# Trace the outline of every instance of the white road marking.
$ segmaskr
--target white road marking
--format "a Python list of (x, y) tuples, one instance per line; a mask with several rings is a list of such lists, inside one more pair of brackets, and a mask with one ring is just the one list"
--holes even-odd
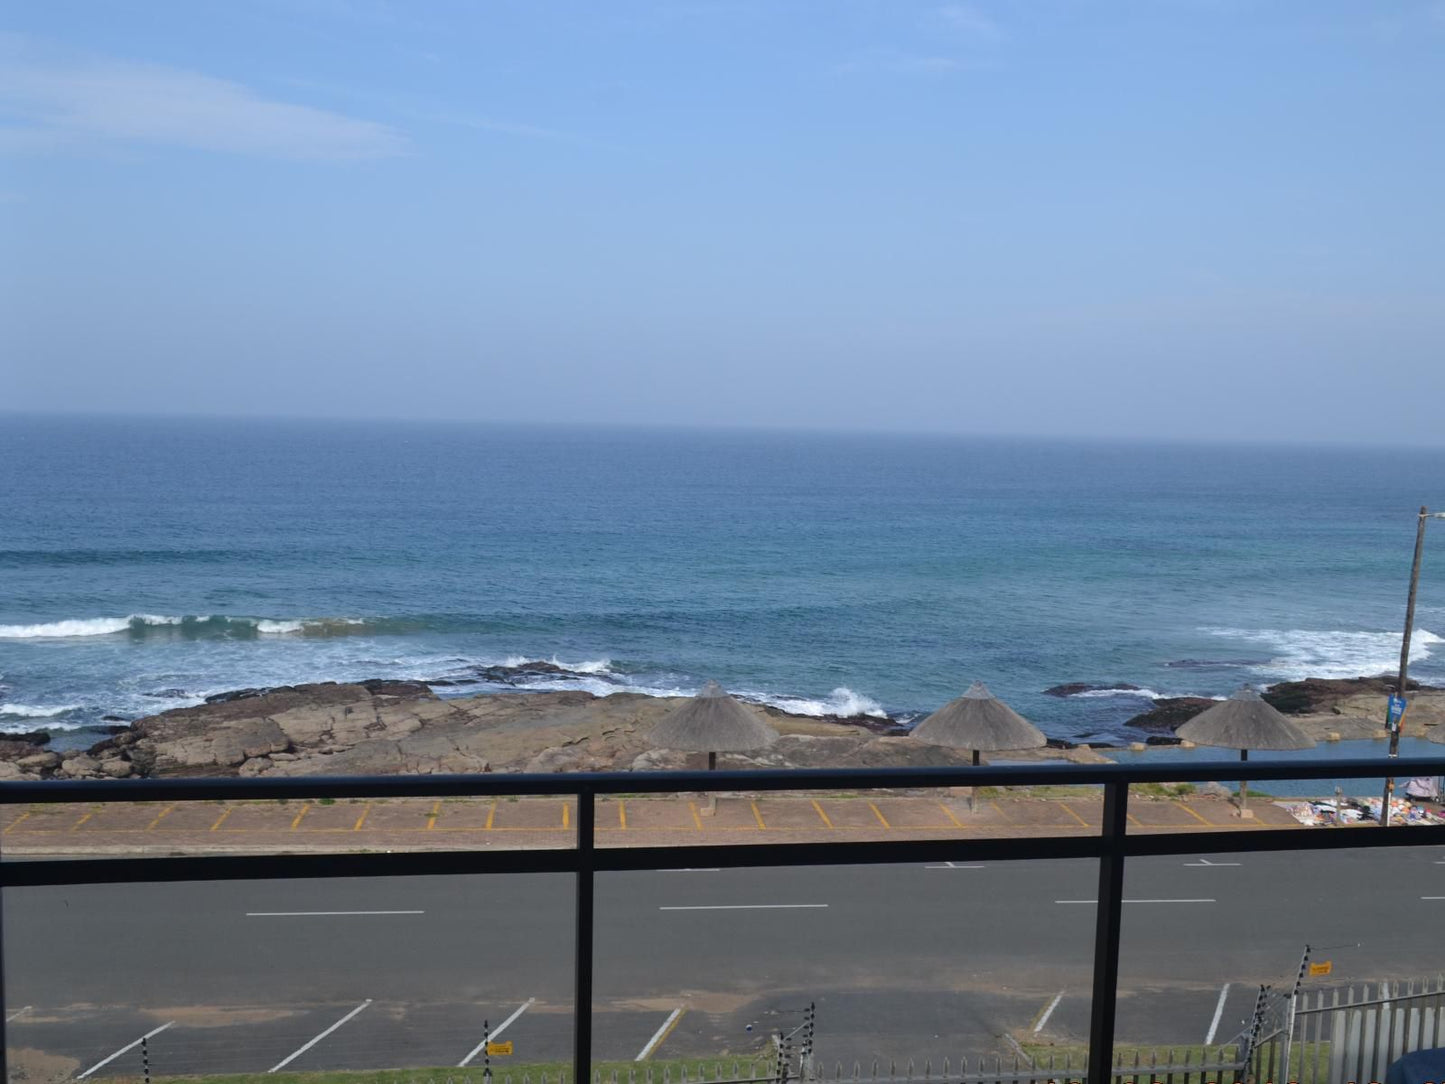
[(634, 1060), (638, 1062), (644, 1061), (660, 1043), (672, 1026), (684, 1011), (683, 1007), (675, 1008), (641, 1050)]
[(295, 1059), (313, 1047), (355, 1017), (372, 1003), (372, 999), (367, 999), (329, 1027), (267, 1071), (269, 1073), (274, 1073), (283, 1068)]
[(1228, 992), (1231, 984), (1226, 982), (1222, 987), (1208, 1032), (1204, 1040), (1204, 1045), (1207, 1046), (1213, 1043), (1226, 1001)]
[(825, 903), (821, 904), (812, 903), (808, 904), (767, 904), (745, 905), (703, 905), (681, 906), (661, 906), (658, 910), (665, 911), (735, 910), (760, 909), (818, 909), (830, 907)]
[[(1216, 903), (1217, 899), (1207, 898), (1163, 899), (1145, 899), (1141, 898), (1135, 899), (1127, 898), (1121, 901), (1126, 904), (1195, 904)], [(1055, 904), (1098, 904), (1097, 899), (1076, 899), (1074, 900), (1055, 900)]]
[(488, 1041), (495, 1041), (499, 1035), (522, 1015), (524, 1011), (535, 1003), (535, 998), (529, 998), (496, 1028), (491, 1030), (486, 1038), (477, 1044), (462, 1060), (458, 1065), (458, 1068), (467, 1067), (472, 1060), (482, 1051)]
[(305, 911), (283, 912), (246, 912), (245, 917), (317, 917), (362, 916), (410, 915), (425, 914), (425, 910), (378, 910), (374, 911)]
[(658, 872), (721, 872), (720, 868), (678, 868), (674, 869), (667, 869), (661, 870)]
[(940, 865), (928, 865), (924, 867), (927, 869), (983, 869), (987, 866), (980, 864), (964, 864), (948, 862)]
[(171, 1021), (153, 1030), (105, 1058), (88, 1069), (77, 1075), (76, 1080), (85, 1079), (117, 1058), (138, 1046), (143, 1042), (166, 1030), (174, 1025), (175, 1021)]
[(15, 1020), (27, 1013), (30, 1012), (33, 1007), (28, 1005), (8, 1015), (5, 1019), (7, 1023)]
[(1182, 863), (1188, 867), (1240, 867), (1242, 864), (1238, 862), (1212, 862), (1201, 857), (1198, 861)]
[(1052, 1014), (1064, 995), (1064, 990), (1056, 994), (1032, 1029), (1033, 1033), (1037, 1034), (1044, 1028)]
[(1445, 896), (1422, 896), (1421, 899), (1424, 900), (1445, 900)]

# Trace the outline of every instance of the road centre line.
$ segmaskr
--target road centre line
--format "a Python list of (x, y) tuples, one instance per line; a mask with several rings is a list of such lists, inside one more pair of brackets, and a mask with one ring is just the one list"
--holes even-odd
[(679, 1007), (673, 1010), (635, 1058), (634, 1061), (639, 1062), (647, 1060), (675, 1026), (685, 1012), (685, 1007)]
[(170, 1021), (151, 1031), (110, 1055), (75, 1077), (76, 1080), (85, 1079), (117, 1058), (133, 1049), (149, 1039), (173, 1026), (176, 1021)]
[[(1218, 900), (1211, 898), (1158, 899), (1126, 898), (1120, 902), (1127, 904), (1191, 904), (1214, 903)], [(1055, 904), (1098, 904), (1097, 899), (1074, 899), (1072, 900), (1055, 900)]]
[(1046, 1025), (1053, 1012), (1060, 1002), (1064, 995), (1064, 991), (1060, 991), (1054, 996), (1032, 1028), (1033, 1034), (1038, 1034)]
[(1209, 1029), (1203, 1044), (1207, 1046), (1213, 1043), (1226, 1001), (1228, 992), (1231, 984), (1226, 982), (1222, 987)]
[(368, 998), (340, 1019), (266, 1072), (275, 1073), (320, 1042), (355, 1017), (372, 1003), (372, 999)]
[(369, 910), (365, 911), (305, 911), (283, 912), (246, 912), (244, 917), (318, 917), (363, 916), (413, 915), (425, 914), (425, 910)]
[(521, 1016), (524, 1011), (535, 1003), (536, 998), (530, 998), (520, 1006), (496, 1028), (489, 1031), (484, 1039), (475, 1046), (462, 1060), (457, 1067), (464, 1068), (481, 1052), (489, 1041), (495, 1041), (498, 1036)]
[(659, 910), (666, 911), (740, 910), (759, 909), (816, 909), (829, 908), (829, 904), (807, 903), (809, 904), (760, 904), (738, 905), (701, 905), (679, 906), (660, 906)]

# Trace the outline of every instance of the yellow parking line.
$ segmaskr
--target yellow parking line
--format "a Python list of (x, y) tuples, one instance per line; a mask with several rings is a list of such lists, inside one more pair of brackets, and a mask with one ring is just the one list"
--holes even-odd
[(652, 1056), (673, 1031), (686, 1013), (686, 1009), (680, 1008), (677, 1013), (656, 1038), (648, 1047), (644, 1060), (651, 1060)]
[(945, 804), (940, 801), (939, 806), (954, 826), (960, 828), (966, 827), (958, 819), (951, 809)]
[(353, 831), (359, 831), (363, 828), (372, 807), (372, 803), (367, 803), (366, 807), (356, 821), (353, 827)]
[(83, 815), (69, 830), (73, 832), (77, 831), (88, 821), (94, 816), (97, 810), (93, 810)]
[(689, 801), (689, 807), (695, 826), (696, 830), (703, 831), (703, 827), (697, 807), (695, 802)]
[(1090, 827), (1089, 823), (1082, 818), (1076, 811), (1065, 802), (1060, 802), (1061, 807), (1067, 812), (1082, 826), (1086, 828)]
[(235, 807), (228, 807), (213, 824), (210, 829), (211, 832), (217, 831), (234, 810)]
[(566, 830), (569, 826), (570, 820), (570, 803), (564, 802), (562, 805), (562, 828)]
[(814, 799), (811, 804), (824, 824), (831, 829), (834, 825), (818, 802)]
[(441, 800), (437, 800), (428, 815), (426, 829), (431, 830), (435, 828), (436, 821), (441, 808)]
[(145, 830), (150, 831), (156, 828), (162, 820), (174, 810), (176, 804), (172, 804), (163, 809), (147, 826)]
[(996, 800), (989, 799), (989, 802), (1004, 821), (1011, 822), (1009, 817), (1004, 812), (1002, 808)]
[(625, 805), (625, 801), (619, 800), (618, 805), (619, 819), (620, 827), (623, 831), (627, 829), (627, 823)]
[(497, 800), (494, 798), (490, 807), (485, 825), (485, 830), (491, 830), (493, 827), (494, 819), (497, 807)]
[(867, 804), (884, 828), (891, 828), (890, 824), (875, 804), (870, 801)]
[(757, 825), (758, 829), (767, 829), (756, 801), (750, 802), (751, 809)]
[(23, 813), (4, 829), (3, 834), (7, 834), (25, 820), (31, 816), (31, 811)]
[(1132, 813), (1126, 813), (1126, 817), (1129, 822), (1139, 827), (1143, 827), (1143, 825), (1136, 819)]
[(1178, 802), (1179, 807), (1188, 813), (1201, 823), (1213, 827), (1211, 822), (1202, 817), (1199, 813), (1194, 810), (1185, 802)]
[(298, 829), (302, 821), (311, 807), (309, 803), (305, 803), (302, 807), (293, 820), (290, 826), (292, 830)]

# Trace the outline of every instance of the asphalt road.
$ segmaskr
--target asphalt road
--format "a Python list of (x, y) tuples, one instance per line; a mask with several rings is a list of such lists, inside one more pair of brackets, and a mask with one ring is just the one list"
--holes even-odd
[[(458, 1064), (481, 1039), (481, 1023), (505, 1021), (519, 1061), (568, 1057), (571, 1039), (573, 886), (568, 875), (8, 889), (4, 895), (6, 1004), (9, 1043), (70, 1058), (79, 1072), (157, 1027), (175, 1021), (147, 1043), (156, 1072), (261, 1071), (296, 1053), (288, 1069)], [(628, 873), (597, 876), (596, 1057), (632, 1060), (659, 1033), (656, 1057), (761, 1050), (763, 1033), (791, 1025), (799, 1006), (818, 1003), (818, 1051), (827, 1061), (952, 1057), (999, 1049), (1003, 1033), (1038, 1037), (1080, 1041), (1087, 1031), (1096, 874), (1092, 862)], [(1413, 850), (1140, 859), (1129, 864), (1121, 964), (1120, 1040), (1178, 1044), (1230, 1038), (1248, 1014), (1258, 983), (1291, 981), (1306, 942), (1335, 967), (1329, 983), (1432, 975), (1445, 966), (1441, 923), (1445, 898), (1445, 852)], [(135, 1072), (140, 1051), (133, 1049), (97, 1072)], [(347, 1021), (303, 1052), (296, 1051), (344, 1017)]]

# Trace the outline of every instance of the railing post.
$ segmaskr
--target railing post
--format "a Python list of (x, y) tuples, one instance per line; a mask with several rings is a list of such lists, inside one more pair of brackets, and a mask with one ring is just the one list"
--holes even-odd
[(590, 787), (583, 787), (577, 791), (577, 852), (575, 933), (574, 1056), (574, 1082), (588, 1082), (592, 1080), (591, 1043), (592, 1031), (594, 912), (594, 879), (595, 797)]
[(1124, 874), (1124, 847), (1127, 824), (1128, 781), (1111, 781), (1105, 784), (1102, 831), (1103, 853), (1100, 858), (1094, 946), (1095, 950), (1088, 1055), (1088, 1079), (1091, 1084), (1107, 1084), (1112, 1074)]

